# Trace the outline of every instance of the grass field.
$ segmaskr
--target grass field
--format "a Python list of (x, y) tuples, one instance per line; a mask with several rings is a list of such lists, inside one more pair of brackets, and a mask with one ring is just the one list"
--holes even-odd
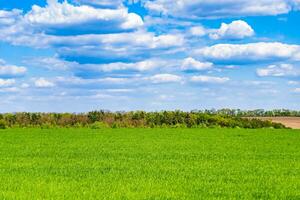
[(198, 199), (300, 199), (300, 130), (277, 130), (265, 129), (261, 130), (225, 129), (106, 129), (102, 130), (80, 129), (11, 129), (0, 131), (0, 199), (146, 199)]

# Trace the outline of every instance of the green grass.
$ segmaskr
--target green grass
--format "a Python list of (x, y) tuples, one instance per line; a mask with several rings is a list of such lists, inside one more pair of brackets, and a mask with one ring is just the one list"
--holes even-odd
[(140, 199), (185, 199), (189, 200), (208, 199), (300, 199), (300, 131), (294, 130), (275, 130), (267, 129), (263, 130), (223, 129), (109, 129), (101, 130), (79, 129), (11, 129), (0, 131), (0, 199)]

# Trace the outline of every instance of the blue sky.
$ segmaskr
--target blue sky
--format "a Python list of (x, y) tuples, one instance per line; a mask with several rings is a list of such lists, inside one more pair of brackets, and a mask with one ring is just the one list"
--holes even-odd
[(83, 112), (97, 109), (122, 110), (169, 110), (180, 109), (184, 110), (217, 108), (264, 109), (275, 109), (279, 108), (300, 109), (300, 36), (299, 22), (300, 18), (300, 0), (260, 0), (256, 1), (240, 0), (233, 1), (197, 0), (72, 0), (65, 1), (50, 0), (0, 1), (0, 112), (34, 111), (45, 112)]

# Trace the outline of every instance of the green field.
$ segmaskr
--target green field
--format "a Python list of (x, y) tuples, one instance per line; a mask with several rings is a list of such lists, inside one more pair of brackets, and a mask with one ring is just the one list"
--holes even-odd
[(269, 129), (255, 130), (231, 129), (105, 129), (101, 130), (81, 129), (9, 129), (0, 131), (0, 199), (146, 199), (198, 199), (300, 199), (300, 131), (294, 130), (273, 130)]

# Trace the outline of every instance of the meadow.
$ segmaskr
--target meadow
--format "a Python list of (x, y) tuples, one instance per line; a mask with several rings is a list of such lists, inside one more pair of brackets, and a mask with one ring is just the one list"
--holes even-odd
[(184, 199), (188, 200), (199, 199), (300, 199), (300, 131), (285, 129), (281, 130), (269, 129), (250, 130), (246, 129), (173, 129), (169, 128), (145, 129), (90, 129), (86, 128), (54, 129), (36, 129), (12, 129), (0, 130), (0, 199), (131, 199), (165, 199)]

